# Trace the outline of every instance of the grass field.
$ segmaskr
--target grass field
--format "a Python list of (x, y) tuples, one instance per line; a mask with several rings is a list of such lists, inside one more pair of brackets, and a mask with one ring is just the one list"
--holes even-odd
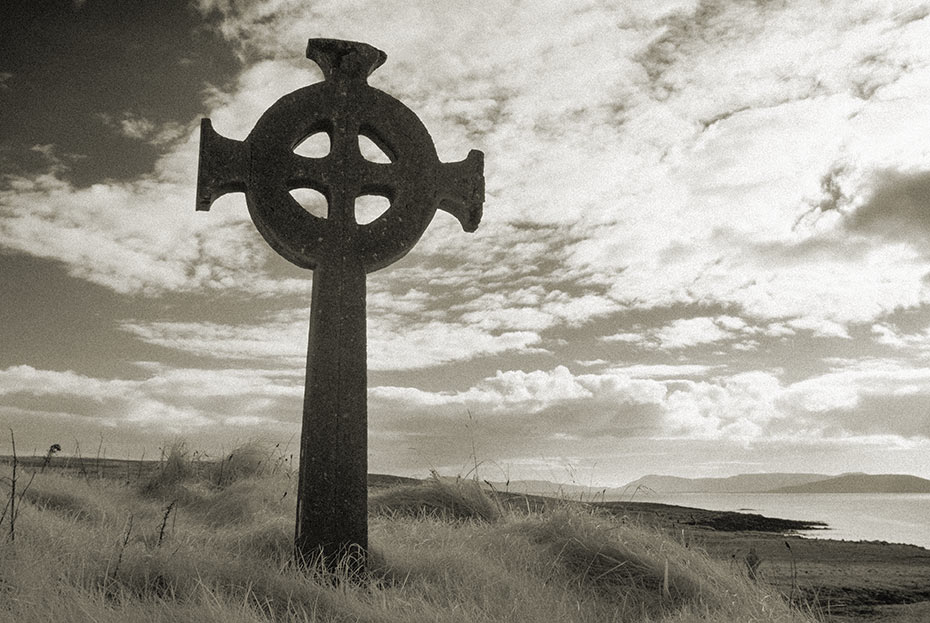
[(791, 607), (774, 591), (748, 578), (744, 567), (721, 563), (649, 526), (618, 520), (609, 514), (572, 505), (539, 507), (502, 504), (471, 481), (442, 479), (372, 488), (370, 507), (371, 565), (365, 582), (352, 582), (337, 574), (295, 569), (291, 563), (296, 475), (288, 461), (275, 460), (258, 447), (247, 446), (220, 463), (194, 462), (179, 446), (164, 460), (142, 466), (95, 470), (66, 467), (59, 460), (43, 471), (40, 462), (19, 464), (14, 500), (10, 465), (5, 465), (0, 503), (7, 502), (0, 529), (0, 621), (34, 622), (213, 621), (453, 622), (752, 621), (811, 621), (804, 607)]

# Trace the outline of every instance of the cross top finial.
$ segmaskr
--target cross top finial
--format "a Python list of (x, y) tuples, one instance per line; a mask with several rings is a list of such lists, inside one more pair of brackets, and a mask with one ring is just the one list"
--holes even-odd
[(308, 42), (306, 54), (307, 58), (317, 63), (320, 67), (326, 80), (338, 79), (342, 78), (363, 81), (385, 62), (387, 56), (384, 52), (366, 43), (323, 38), (311, 38)]

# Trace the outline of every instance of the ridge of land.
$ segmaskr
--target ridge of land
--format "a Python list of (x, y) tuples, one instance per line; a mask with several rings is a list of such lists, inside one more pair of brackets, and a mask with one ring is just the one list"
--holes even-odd
[(783, 487), (773, 490), (772, 493), (917, 493), (930, 493), (930, 480), (925, 479), (910, 475), (896, 474), (845, 474), (837, 477), (796, 485)]
[(539, 480), (518, 480), (505, 483), (491, 483), (494, 488), (530, 494), (608, 500), (633, 499), (644, 494), (717, 493), (930, 493), (930, 480), (907, 474), (873, 474), (851, 473), (836, 475), (809, 473), (757, 473), (715, 478), (690, 478), (662, 475), (648, 475), (635, 480), (621, 487), (594, 487), (576, 484), (568, 484)]

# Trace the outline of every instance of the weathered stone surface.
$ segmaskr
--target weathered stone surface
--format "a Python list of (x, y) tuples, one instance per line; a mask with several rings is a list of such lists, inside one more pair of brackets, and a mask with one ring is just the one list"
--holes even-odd
[[(383, 268), (403, 257), (421, 237), (438, 207), (454, 215), (467, 232), (475, 231), (481, 219), (484, 197), (483, 152), (472, 150), (463, 162), (440, 163), (428, 131), (413, 112), (396, 99), (368, 85), (367, 77), (385, 61), (386, 54), (364, 43), (326, 39), (310, 39), (306, 54), (323, 70), (324, 80), (283, 96), (264, 113), (244, 142), (217, 135), (208, 118), (202, 121), (196, 209), (207, 210), (218, 197), (230, 192), (244, 192), (253, 223), (273, 249), (292, 263), (314, 271), (307, 370), (300, 453), (296, 547), (298, 561), (305, 562), (321, 554), (331, 563), (350, 551), (355, 554), (358, 566), (363, 566), (367, 547), (367, 399), (365, 273)], [(355, 199), (365, 194), (386, 197), (391, 206), (375, 220), (360, 225), (355, 218)], [(288, 192), (297, 188), (310, 188), (324, 195), (329, 205), (326, 219), (307, 213)], [(329, 135), (331, 152), (320, 158), (306, 158), (293, 152), (304, 139), (321, 131)], [(361, 155), (358, 136), (370, 138), (389, 158), (389, 163), (370, 162)]]

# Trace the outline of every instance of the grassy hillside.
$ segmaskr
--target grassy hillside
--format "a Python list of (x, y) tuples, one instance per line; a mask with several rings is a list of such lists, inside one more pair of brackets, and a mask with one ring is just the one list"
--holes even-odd
[(298, 572), (290, 564), (296, 476), (286, 463), (269, 460), (256, 448), (247, 448), (219, 465), (193, 465), (179, 448), (165, 462), (136, 479), (113, 479), (51, 469), (33, 476), (21, 468), (17, 477), (16, 516), (11, 531), (10, 472), (5, 469), (0, 486), (0, 504), (8, 503), (0, 525), (0, 619), (25, 623), (53, 621), (241, 622), (276, 621), (365, 622), (634, 621), (810, 621), (808, 615), (789, 608), (782, 598), (747, 578), (743, 568), (725, 565), (663, 536), (656, 530), (577, 508), (523, 509), (501, 506), (472, 482), (436, 479), (418, 484), (393, 484), (372, 493), (370, 525), (372, 552), (370, 577), (361, 585), (330, 574)]

